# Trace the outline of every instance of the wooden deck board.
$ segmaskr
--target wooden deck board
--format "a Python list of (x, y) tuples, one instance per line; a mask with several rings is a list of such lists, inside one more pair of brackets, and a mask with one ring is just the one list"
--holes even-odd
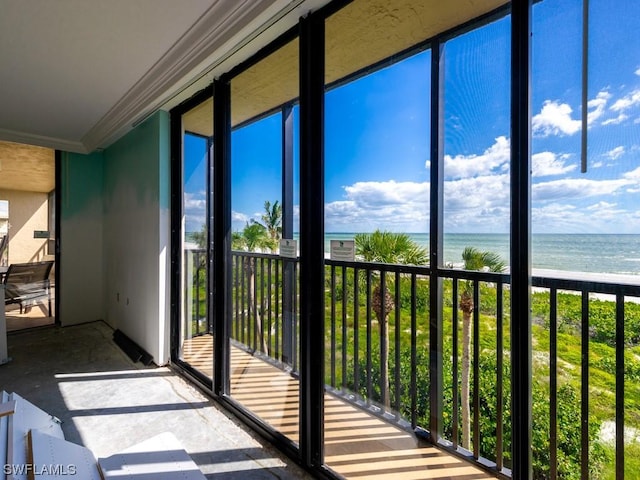
[[(325, 462), (333, 470), (346, 478), (362, 480), (376, 480), (398, 478), (405, 480), (429, 479), (460, 480), (490, 479), (495, 477), (460, 459), (417, 439), (414, 435), (394, 426), (339, 398), (327, 393), (325, 397)], [(297, 443), (299, 427), (298, 419), (299, 381), (289, 374), (237, 348), (231, 348), (231, 396), (278, 431)], [(182, 359), (211, 378), (213, 365), (213, 337), (207, 335), (185, 340)]]

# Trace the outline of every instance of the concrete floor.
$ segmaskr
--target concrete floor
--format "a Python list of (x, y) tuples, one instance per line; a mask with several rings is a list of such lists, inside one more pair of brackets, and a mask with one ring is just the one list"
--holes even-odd
[(89, 447), (97, 457), (106, 457), (165, 431), (172, 431), (208, 479), (303, 479), (312, 477), (269, 444), (252, 433), (198, 390), (168, 368), (148, 368), (139, 363), (135, 364), (112, 342), (112, 329), (101, 321), (70, 327), (44, 327), (8, 334), (9, 355), (13, 361), (0, 366), (0, 389), (18, 394), (63, 421), (62, 427), (67, 440)]

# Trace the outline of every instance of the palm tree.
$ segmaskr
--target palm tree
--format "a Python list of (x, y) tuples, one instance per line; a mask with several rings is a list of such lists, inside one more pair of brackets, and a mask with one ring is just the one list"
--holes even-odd
[[(356, 234), (354, 238), (357, 256), (365, 261), (395, 264), (404, 264), (423, 265), (428, 263), (428, 251), (413, 241), (407, 234), (376, 230), (375, 232), (368, 234)], [(385, 406), (390, 407), (389, 383), (388, 379), (389, 363), (389, 350), (388, 317), (394, 307), (393, 300), (386, 285), (377, 284), (372, 293), (372, 308), (379, 324), (380, 332), (380, 338), (386, 340), (381, 347), (381, 393)], [(384, 289), (384, 299), (382, 294)]]
[[(259, 249), (269, 248), (273, 245), (273, 241), (270, 237), (265, 226), (257, 222), (247, 222), (241, 233), (235, 231), (232, 236), (232, 248), (253, 252)], [(263, 352), (268, 353), (267, 343), (262, 331), (262, 322), (259, 312), (254, 309), (255, 293), (255, 272), (256, 258), (245, 255), (243, 262), (243, 267), (248, 283), (247, 294), (249, 319), (253, 315), (255, 319), (257, 332), (258, 336), (261, 340)]]
[[(463, 314), (462, 351), (461, 409), (462, 433), (462, 447), (470, 451), (471, 435), (470, 404), (469, 399), (470, 371), (470, 337), (472, 313), (475, 307), (473, 297), (473, 281), (462, 281), (462, 292), (460, 296), (460, 308)], [(461, 252), (465, 270), (488, 270), (494, 272), (502, 272), (506, 267), (505, 263), (499, 255), (493, 252), (479, 250), (473, 247), (467, 247)]]
[(282, 207), (277, 200), (272, 205), (270, 201), (266, 200), (264, 204), (265, 213), (260, 216), (263, 223), (259, 224), (264, 226), (267, 231), (272, 242), (269, 248), (273, 251), (277, 248), (278, 242), (281, 237), (282, 231)]
[(265, 226), (252, 220), (251, 222), (247, 222), (244, 228), (239, 235), (236, 231), (232, 237), (232, 244), (234, 247), (252, 252), (266, 248), (269, 248), (271, 244), (269, 235)]

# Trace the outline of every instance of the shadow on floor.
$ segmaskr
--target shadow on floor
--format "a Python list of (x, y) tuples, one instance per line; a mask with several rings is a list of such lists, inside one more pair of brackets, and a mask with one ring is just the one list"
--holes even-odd
[(102, 321), (87, 324), (69, 327), (53, 326), (14, 332), (8, 335), (9, 355), (13, 361), (0, 366), (0, 388), (18, 394), (61, 420), (66, 440), (89, 447), (97, 457), (106, 457), (166, 431), (171, 431), (209, 479), (295, 479), (312, 478), (269, 444), (259, 439), (202, 393), (166, 367), (145, 367), (139, 363), (133, 363), (112, 341), (113, 330)]

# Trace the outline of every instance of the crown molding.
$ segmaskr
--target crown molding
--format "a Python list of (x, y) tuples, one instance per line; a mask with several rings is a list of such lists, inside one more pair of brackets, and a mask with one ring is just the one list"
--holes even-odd
[(69, 152), (85, 154), (89, 152), (83, 143), (59, 138), (27, 133), (4, 129), (0, 129), (0, 140), (10, 142), (44, 147)]
[(217, 0), (173, 46), (107, 113), (82, 139), (85, 151), (92, 151), (99, 147), (106, 147), (131, 128), (134, 122), (149, 115), (159, 107), (161, 97), (197, 66), (215, 53), (252, 21), (266, 11), (277, 0), (240, 0), (231, 2), (222, 0)]

